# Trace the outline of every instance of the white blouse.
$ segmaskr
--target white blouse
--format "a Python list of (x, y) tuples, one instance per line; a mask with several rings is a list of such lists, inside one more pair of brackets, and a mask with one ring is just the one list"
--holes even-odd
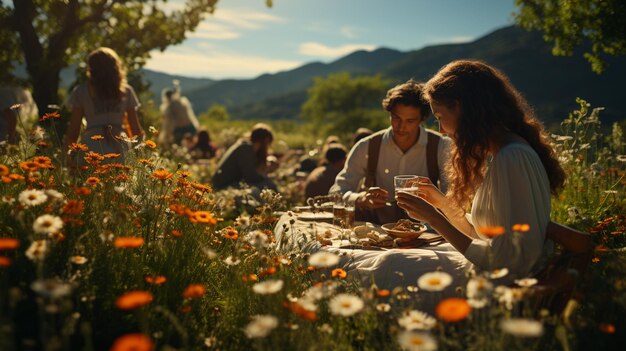
[[(500, 268), (508, 268), (510, 278), (522, 278), (537, 272), (544, 265), (546, 260), (553, 250), (553, 242), (546, 239), (545, 231), (550, 220), (551, 200), (550, 183), (545, 169), (537, 153), (527, 144), (516, 142), (504, 146), (490, 163), (483, 182), (477, 191), (473, 200), (470, 218), (480, 239), (474, 239), (463, 255), (479, 269), (490, 270)], [(481, 234), (479, 228), (487, 226), (501, 226), (506, 229), (506, 233), (491, 239)], [(529, 232), (514, 232), (511, 227), (516, 224), (528, 224), (530, 228)]]

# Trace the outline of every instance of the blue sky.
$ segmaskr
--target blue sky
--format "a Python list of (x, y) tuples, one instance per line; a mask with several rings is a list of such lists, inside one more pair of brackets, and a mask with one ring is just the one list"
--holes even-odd
[[(146, 67), (154, 70), (193, 77), (226, 78), (252, 78), (264, 73), (272, 73), (292, 69), (306, 63), (315, 61), (330, 62), (358, 49), (372, 50), (381, 46), (404, 51), (418, 49), (432, 44), (471, 41), (496, 29), (513, 23), (514, 0), (275, 0), (272, 8), (265, 7), (265, 0), (219, 0), (215, 14), (207, 16), (194, 33), (189, 34), (187, 40), (179, 45), (168, 47), (164, 53), (154, 51)], [(172, 0), (166, 5), (173, 9), (181, 7), (184, 0)]]

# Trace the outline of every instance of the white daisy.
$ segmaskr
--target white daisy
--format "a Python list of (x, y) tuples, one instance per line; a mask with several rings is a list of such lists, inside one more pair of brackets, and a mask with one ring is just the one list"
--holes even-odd
[(536, 285), (538, 282), (538, 280), (534, 278), (525, 278), (521, 279), (517, 279), (514, 281), (518, 286), (523, 287), (530, 287)]
[(476, 300), (480, 300), (485, 299), (490, 296), (493, 290), (493, 284), (487, 279), (484, 277), (478, 276), (472, 278), (468, 281), (467, 288), (467, 295), (468, 299)]
[(268, 245), (269, 239), (267, 235), (263, 231), (259, 230), (253, 230), (245, 235), (245, 240), (253, 246), (258, 249), (264, 248)]
[(48, 214), (44, 214), (39, 217), (34, 221), (33, 225), (33, 229), (35, 233), (44, 234), (51, 234), (59, 232), (63, 227), (63, 222), (61, 218), (57, 216), (55, 216)]
[(494, 279), (498, 279), (503, 277), (507, 275), (509, 272), (507, 268), (502, 268), (500, 269), (496, 269), (490, 272), (489, 274), (489, 278)]
[(540, 337), (543, 333), (543, 324), (540, 322), (535, 320), (523, 318), (513, 318), (511, 319), (505, 319), (500, 322), (500, 326), (502, 330), (506, 333), (519, 337)]
[(47, 251), (47, 241), (45, 240), (37, 240), (32, 243), (25, 253), (26, 256), (33, 261), (40, 261), (44, 258)]
[(22, 205), (26, 206), (26, 207), (39, 205), (45, 202), (49, 198), (43, 191), (35, 189), (23, 190), (19, 195), (18, 199)]
[(252, 317), (252, 321), (245, 327), (244, 332), (248, 338), (263, 338), (267, 336), (270, 332), (278, 326), (278, 320), (275, 316), (269, 315), (256, 315)]
[(351, 316), (361, 311), (364, 307), (364, 303), (362, 299), (357, 296), (349, 294), (338, 294), (329, 301), (329, 309), (332, 314), (346, 317)]
[(425, 313), (417, 310), (412, 310), (404, 313), (398, 320), (398, 324), (402, 327), (407, 330), (413, 330), (417, 329), (422, 330), (429, 330), (433, 328), (436, 324), (436, 320), (432, 317)]
[(266, 280), (268, 281), (260, 282), (253, 285), (253, 291), (258, 294), (264, 295), (273, 294), (279, 292), (283, 288), (284, 282), (281, 280)]
[(45, 297), (56, 298), (60, 298), (68, 295), (71, 293), (72, 289), (71, 285), (62, 282), (58, 280), (52, 279), (41, 279), (34, 281), (31, 285), (31, 289), (41, 295)]
[(236, 220), (235, 219), (235, 224), (242, 228), (248, 228), (246, 227), (250, 226), (250, 216), (243, 214), (239, 216), (238, 216)]
[(400, 346), (403, 350), (416, 351), (432, 351), (437, 350), (437, 342), (430, 334), (422, 332), (408, 331), (403, 331), (398, 334), (398, 342)]
[(431, 291), (442, 291), (452, 283), (452, 277), (450, 274), (443, 272), (432, 272), (423, 274), (418, 280), (417, 283), (420, 289)]
[(328, 281), (321, 284), (312, 286), (306, 290), (303, 294), (303, 298), (310, 299), (314, 301), (329, 297), (333, 295), (338, 285), (338, 283), (332, 281)]
[(47, 189), (45, 192), (47, 196), (48, 196), (54, 200), (62, 200), (64, 199), (64, 195), (58, 191), (54, 189)]
[(228, 256), (225, 260), (224, 258), (224, 263), (225, 263), (229, 266), (233, 266), (237, 265), (242, 261), (238, 258), (233, 256)]
[(308, 261), (309, 265), (317, 268), (321, 268), (330, 267), (338, 264), (340, 259), (338, 255), (332, 253), (321, 251), (315, 253), (310, 256)]
[(377, 311), (382, 312), (388, 312), (392, 309), (391, 308), (390, 304), (384, 303), (380, 303), (376, 305), (376, 307)]

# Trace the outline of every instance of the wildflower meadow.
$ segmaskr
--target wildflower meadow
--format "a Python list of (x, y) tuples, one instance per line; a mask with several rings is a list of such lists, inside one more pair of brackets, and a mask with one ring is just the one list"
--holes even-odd
[[(61, 154), (56, 130), (61, 122), (57, 113), (43, 115), (40, 122), (31, 125), (20, 119), (20, 143), (0, 145), (0, 350), (440, 350), (549, 350), (624, 349), (626, 305), (626, 197), (626, 143), (621, 125), (601, 126), (601, 110), (580, 99), (579, 108), (568, 116), (552, 136), (568, 178), (565, 188), (553, 202), (553, 219), (592, 234), (595, 250), (586, 272), (580, 276), (565, 310), (557, 312), (532, 303), (537, 281), (530, 277), (511, 286), (498, 285), (497, 280), (506, 270), (473, 276), (465, 286), (457, 286), (457, 297), (440, 299), (433, 315), (422, 311), (418, 292), (433, 294), (455, 283), (447, 273), (435, 271), (419, 278), (412, 286), (386, 290), (363, 285), (338, 266), (339, 256), (329, 253), (284, 252), (277, 244), (273, 229), (280, 215), (303, 203), (299, 181), (294, 174), (297, 158), (291, 158), (287, 142), (277, 175), (279, 192), (264, 190), (256, 200), (248, 189), (213, 192), (209, 180), (216, 164), (189, 164), (183, 155), (156, 143), (158, 130), (151, 127), (145, 138), (128, 139), (131, 148), (122, 164), (119, 154), (102, 154), (73, 143), (68, 154)], [(68, 167), (68, 159), (81, 157), (88, 165), (83, 167)]]

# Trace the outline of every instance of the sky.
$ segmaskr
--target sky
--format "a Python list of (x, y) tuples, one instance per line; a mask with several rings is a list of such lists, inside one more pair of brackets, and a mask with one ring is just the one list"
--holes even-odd
[[(265, 73), (273, 73), (290, 70), (311, 62), (331, 62), (356, 50), (372, 50), (383, 47), (404, 51), (416, 50), (432, 44), (469, 42), (499, 28), (513, 24), (514, 0), (273, 0), (273, 6), (268, 8), (263, 0), (219, 0), (214, 14), (207, 16), (194, 32), (188, 33), (187, 39), (181, 44), (168, 47), (165, 52), (153, 51), (145, 68), (172, 74), (218, 79), (235, 78), (253, 78)], [(171, 10), (183, 7), (184, 0), (170, 0), (166, 6)]]

